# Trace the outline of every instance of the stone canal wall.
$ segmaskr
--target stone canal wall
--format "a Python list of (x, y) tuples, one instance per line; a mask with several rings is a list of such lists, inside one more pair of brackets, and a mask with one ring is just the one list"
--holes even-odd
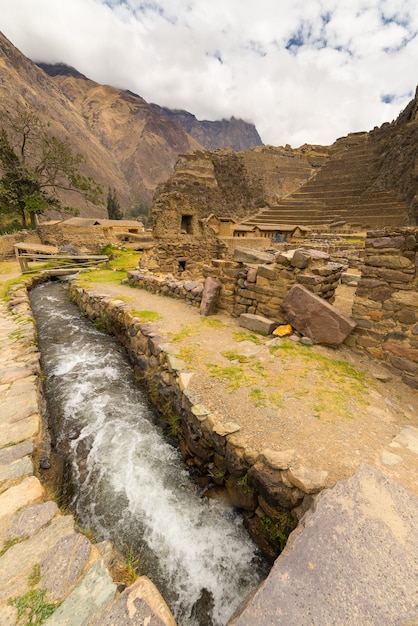
[(171, 431), (178, 436), (182, 453), (187, 465), (194, 468), (203, 479), (209, 478), (213, 483), (225, 485), (232, 503), (243, 511), (244, 521), (250, 533), (268, 559), (273, 562), (283, 547), (287, 536), (313, 501), (312, 495), (324, 487), (324, 472), (308, 470), (302, 466), (290, 469), (291, 458), (288, 453), (265, 450), (257, 456), (243, 448), (234, 434), (240, 427), (228, 420), (228, 416), (215, 415), (202, 404), (199, 397), (187, 390), (191, 375), (185, 363), (172, 354), (176, 348), (153, 331), (151, 324), (141, 322), (123, 301), (95, 295), (75, 283), (70, 286), (70, 297), (90, 319), (100, 327), (114, 334), (127, 351), (134, 365), (136, 376), (145, 383), (151, 400), (167, 419)]
[(403, 381), (418, 390), (418, 228), (406, 227), (379, 231), (372, 231), (367, 234), (364, 263), (351, 314), (357, 323), (357, 328), (350, 337), (348, 343), (369, 353), (372, 357), (385, 362), (392, 372), (401, 376)]
[(7, 305), (0, 298), (0, 342), (2, 349), (0, 356), (0, 625), (43, 623), (47, 626), (98, 626), (109, 623), (127, 626), (140, 623), (157, 623), (166, 626), (175, 626), (175, 621), (159, 592), (147, 577), (141, 576), (128, 588), (119, 576), (124, 564), (109, 542), (93, 543), (79, 529), (73, 516), (61, 512), (39, 478), (39, 463), (42, 458), (42, 441), (44, 432), (40, 356), (36, 343), (36, 326), (31, 313), (26, 286), (22, 284), (14, 287)]

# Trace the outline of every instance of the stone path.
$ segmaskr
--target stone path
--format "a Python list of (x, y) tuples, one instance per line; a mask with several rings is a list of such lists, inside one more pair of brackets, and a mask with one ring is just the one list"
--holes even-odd
[(0, 572), (0, 626), (32, 623), (32, 618), (51, 615), (43, 623), (49, 626), (124, 625), (175, 626), (175, 621), (161, 596), (148, 578), (141, 577), (123, 591), (110, 577), (108, 566), (112, 553), (107, 542), (94, 545), (77, 529), (73, 516), (62, 514), (54, 501), (50, 500), (36, 475), (34, 456), (41, 432), (39, 376), (40, 372), (40, 356), (35, 344), (35, 328), (25, 290), (16, 288), (8, 306), (0, 299)]

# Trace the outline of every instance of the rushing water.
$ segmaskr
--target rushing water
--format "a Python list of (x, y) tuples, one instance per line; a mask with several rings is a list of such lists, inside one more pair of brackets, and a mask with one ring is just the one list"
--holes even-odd
[(100, 538), (112, 540), (116, 545), (132, 548), (134, 554), (140, 554), (140, 572), (148, 575), (162, 592), (180, 626), (207, 625), (224, 626), (235, 609), (258, 584), (266, 572), (257, 550), (245, 532), (240, 518), (230, 508), (218, 501), (205, 498), (193, 484), (182, 463), (178, 450), (165, 439), (155, 414), (134, 379), (132, 369), (123, 349), (114, 339), (100, 332), (66, 299), (66, 287), (60, 283), (47, 283), (31, 291), (31, 300), (38, 327), (48, 402), (53, 423), (57, 449), (65, 453), (70, 463), (73, 486), (71, 506), (85, 528), (93, 528)]

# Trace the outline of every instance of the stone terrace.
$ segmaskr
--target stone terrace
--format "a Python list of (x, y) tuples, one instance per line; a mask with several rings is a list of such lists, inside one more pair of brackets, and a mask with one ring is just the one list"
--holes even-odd
[(334, 222), (345, 221), (362, 229), (401, 225), (408, 211), (408, 205), (398, 198), (394, 192), (372, 188), (379, 173), (379, 147), (366, 132), (349, 135), (337, 141), (332, 148), (330, 158), (321, 169), (296, 191), (284, 197), (276, 204), (242, 222), (247, 225), (292, 224), (306, 225), (319, 230), (327, 227)]

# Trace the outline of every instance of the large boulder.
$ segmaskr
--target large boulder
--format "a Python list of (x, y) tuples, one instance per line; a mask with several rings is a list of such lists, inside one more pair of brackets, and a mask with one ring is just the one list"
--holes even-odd
[(323, 299), (311, 292), (301, 285), (294, 285), (289, 291), (282, 303), (281, 307), (289, 323), (300, 333), (305, 336), (310, 338), (315, 343), (320, 343), (330, 345), (340, 345), (356, 326), (356, 322), (348, 316), (338, 310)]
[(228, 626), (265, 626), (273, 624), (280, 626), (299, 626), (303, 624), (318, 626), (335, 624), (358, 625), (417, 624), (418, 612), (416, 593), (418, 586), (418, 499), (395, 482), (369, 466), (362, 464), (353, 477), (329, 490), (324, 490), (317, 500), (315, 512), (309, 511), (289, 538), (287, 546), (275, 563), (269, 575), (241, 614), (230, 622)]

